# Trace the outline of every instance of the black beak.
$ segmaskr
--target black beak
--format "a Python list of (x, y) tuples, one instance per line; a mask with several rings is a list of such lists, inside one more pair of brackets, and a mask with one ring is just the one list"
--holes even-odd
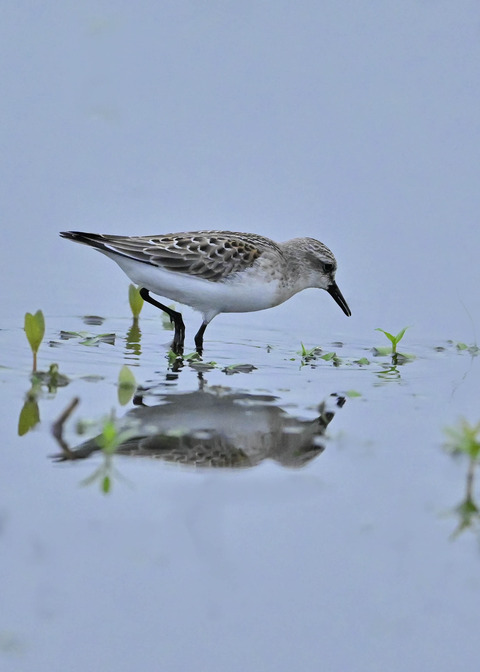
[(348, 305), (335, 281), (325, 290), (329, 293), (347, 316), (351, 316), (351, 312)]

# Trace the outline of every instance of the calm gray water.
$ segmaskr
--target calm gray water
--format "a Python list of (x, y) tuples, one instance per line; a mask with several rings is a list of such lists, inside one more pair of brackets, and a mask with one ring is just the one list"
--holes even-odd
[[(3, 448), (0, 452), (0, 573), (1, 577), (0, 668), (10, 671), (58, 669), (240, 670), (471, 671), (478, 669), (476, 638), (480, 599), (479, 518), (458, 536), (459, 506), (466, 495), (468, 463), (444, 452), (445, 426), (456, 426), (461, 416), (478, 423), (479, 358), (455, 345), (474, 345), (480, 305), (478, 165), (480, 14), (476, 3), (374, 2), (362, 8), (353, 3), (141, 3), (136, 6), (94, 1), (72, 5), (3, 2), (0, 38), (2, 71), (1, 252), (0, 393)], [(338, 283), (353, 312), (348, 320), (325, 292), (309, 290), (270, 312), (218, 316), (207, 330), (204, 361), (217, 363), (203, 373), (187, 363), (175, 372), (165, 359), (171, 334), (151, 306), (143, 307), (140, 338), (132, 336), (125, 276), (108, 258), (58, 238), (61, 229), (143, 234), (198, 228), (251, 230), (279, 239), (309, 234), (329, 244), (339, 260)], [(64, 440), (72, 450), (96, 436), (112, 411), (124, 424), (133, 417), (140, 440), (109, 460), (97, 450), (76, 461), (56, 462), (60, 449), (49, 429), (75, 396), (81, 401), (64, 426)], [(40, 422), (22, 437), (18, 435), (19, 417), (30, 387), (31, 355), (23, 330), (23, 315), (42, 308), (47, 325), (37, 367), (45, 372), (54, 361), (69, 381), (65, 387), (42, 386), (36, 398)], [(376, 327), (395, 332), (409, 325), (399, 350), (416, 356), (395, 368), (371, 349), (387, 343)], [(117, 379), (124, 363), (133, 371), (146, 407), (118, 401)], [(61, 331), (115, 333), (115, 344), (83, 345), (80, 338), (62, 339)], [(302, 363), (301, 344), (338, 354), (338, 366), (321, 358)], [(188, 353), (200, 317), (186, 309)], [(192, 467), (192, 449), (200, 446), (203, 468)], [(109, 495), (102, 494), (101, 481), (107, 473), (112, 481)], [(86, 324), (83, 315), (102, 315), (101, 325)], [(147, 443), (157, 459), (137, 455)], [(231, 373), (237, 363), (256, 367)]]

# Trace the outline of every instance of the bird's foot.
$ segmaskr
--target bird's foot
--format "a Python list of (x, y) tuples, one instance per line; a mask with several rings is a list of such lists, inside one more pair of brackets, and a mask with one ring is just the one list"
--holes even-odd
[(174, 338), (171, 347), (173, 352), (178, 355), (182, 355), (184, 350), (185, 328), (183, 322), (180, 316), (180, 322), (175, 321), (175, 327)]

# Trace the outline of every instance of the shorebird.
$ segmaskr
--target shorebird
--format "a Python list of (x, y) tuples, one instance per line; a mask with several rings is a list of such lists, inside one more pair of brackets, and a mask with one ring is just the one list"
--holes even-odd
[(352, 314), (335, 280), (337, 262), (329, 248), (314, 238), (297, 238), (279, 243), (257, 234), (222, 231), (206, 231), (184, 232), (146, 236), (122, 236), (71, 231), (59, 233), (62, 237), (91, 246), (114, 260), (132, 281), (139, 286), (142, 298), (168, 314), (175, 327), (172, 349), (177, 353), (183, 352), (185, 328), (181, 313), (166, 306), (151, 297), (150, 292), (191, 307), (202, 314), (202, 323), (195, 337), (196, 349), (202, 352), (205, 329), (213, 318), (220, 313), (258, 311), (279, 305), (306, 288), (319, 288), (327, 291), (348, 317)]

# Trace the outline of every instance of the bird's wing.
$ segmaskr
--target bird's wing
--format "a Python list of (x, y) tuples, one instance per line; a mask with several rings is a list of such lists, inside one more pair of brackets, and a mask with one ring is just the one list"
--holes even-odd
[(198, 231), (185, 233), (168, 234), (155, 236), (125, 237), (121, 236), (97, 235), (95, 242), (86, 240), (80, 241), (99, 247), (105, 251), (110, 251), (171, 271), (193, 275), (212, 281), (219, 281), (239, 271), (247, 269), (262, 255), (268, 251), (282, 255), (279, 246), (269, 239), (257, 235), (231, 232)]

